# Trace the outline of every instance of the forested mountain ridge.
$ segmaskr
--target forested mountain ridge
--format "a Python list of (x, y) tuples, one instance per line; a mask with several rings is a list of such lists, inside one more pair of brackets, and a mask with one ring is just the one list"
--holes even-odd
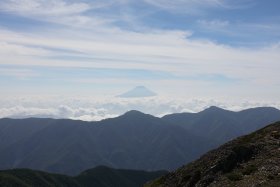
[(0, 119), (0, 169), (26, 168), (70, 175), (76, 175), (85, 170), (99, 165), (103, 165), (114, 168), (118, 168), (142, 170), (172, 170), (177, 168), (184, 164), (194, 160), (206, 152), (229, 140), (257, 129), (275, 121), (280, 120), (280, 111), (276, 109), (267, 107), (250, 109), (239, 112), (234, 112), (228, 111), (215, 107), (211, 107), (199, 113), (173, 114), (160, 118), (137, 111), (130, 111), (118, 117), (95, 122), (88, 122), (64, 119), (41, 119), (37, 118), (19, 119)]

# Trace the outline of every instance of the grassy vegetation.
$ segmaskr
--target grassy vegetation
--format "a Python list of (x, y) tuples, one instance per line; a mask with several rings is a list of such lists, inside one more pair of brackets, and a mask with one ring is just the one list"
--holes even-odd
[(242, 174), (245, 175), (249, 175), (256, 171), (257, 171), (257, 167), (253, 164), (252, 165), (248, 165), (247, 167), (242, 170)]
[(157, 187), (161, 186), (163, 179), (161, 178), (159, 178), (153, 181), (148, 184), (149, 187)]
[(230, 180), (233, 181), (238, 181), (243, 179), (243, 177), (241, 173), (237, 172), (231, 172), (233, 173), (229, 173), (225, 176)]
[(70, 187), (84, 187), (88, 186), (101, 187), (113, 187), (117, 186), (126, 187), (138, 187), (143, 186), (143, 184), (150, 180), (152, 180), (166, 174), (166, 171), (150, 172), (130, 170), (121, 170), (109, 168), (104, 166), (101, 166), (96, 168), (86, 171), (75, 177), (72, 177), (64, 175), (54, 174), (26, 169), (16, 169), (12, 170), (0, 171), (0, 186), (7, 187)]

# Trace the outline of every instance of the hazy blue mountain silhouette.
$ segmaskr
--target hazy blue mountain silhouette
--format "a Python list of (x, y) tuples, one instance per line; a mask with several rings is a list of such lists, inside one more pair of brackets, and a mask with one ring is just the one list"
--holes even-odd
[[(3, 141), (6, 145), (1, 145), (0, 166), (1, 169), (17, 168), (28, 168), (67, 174), (77, 174), (86, 169), (100, 165), (104, 165), (116, 168), (122, 168), (151, 170), (174, 169), (182, 164), (186, 161), (191, 161), (207, 150), (206, 141), (202, 138), (193, 135), (181, 127), (177, 126), (171, 126), (163, 120), (149, 115), (134, 111), (131, 111), (119, 117), (98, 122), (88, 122), (69, 120), (32, 119), (4, 119), (0, 120), (0, 134), (6, 134)], [(29, 129), (35, 129), (31, 132), (28, 130), (21, 131), (22, 127)], [(193, 149), (193, 147), (200, 147), (200, 149)], [(13, 137), (20, 137), (15, 139)]]
[(238, 136), (247, 134), (256, 130), (264, 126), (264, 125), (278, 121), (280, 116), (279, 115), (280, 111), (278, 109), (270, 107), (262, 107), (249, 109), (238, 112), (229, 111), (213, 106), (208, 108), (203, 111), (196, 113), (185, 113), (173, 114), (167, 115), (162, 118), (163, 119), (174, 125), (178, 125), (195, 134), (198, 136), (204, 137), (209, 139), (217, 145), (223, 144), (227, 141), (237, 137)]
[(118, 95), (118, 97), (125, 98), (131, 98), (146, 97), (156, 96), (157, 94), (154, 92), (143, 86), (138, 86), (120, 95)]
[(280, 120), (280, 111), (273, 108), (260, 108), (250, 109), (239, 112), (233, 112), (214, 107), (212, 107), (198, 113), (192, 113), (174, 114), (159, 118), (136, 111), (130, 111), (118, 117), (97, 122), (87, 122), (74, 120), (58, 119), (38, 119), (34, 118), (24, 119), (0, 119), (0, 169), (23, 168), (27, 168), (66, 174), (75, 175), (86, 169), (95, 167), (99, 165), (104, 165), (115, 168), (119, 168), (143, 170), (171, 170), (176, 168), (197, 158), (207, 151), (228, 140), (247, 133), (264, 126), (269, 123)]

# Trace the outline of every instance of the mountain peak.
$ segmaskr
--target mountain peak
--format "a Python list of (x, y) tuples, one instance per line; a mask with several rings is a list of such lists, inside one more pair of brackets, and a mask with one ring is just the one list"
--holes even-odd
[(156, 118), (155, 116), (148, 114), (135, 110), (132, 110), (128, 111), (122, 115), (117, 118), (121, 118), (123, 119), (135, 121), (136, 119), (136, 121), (141, 119), (142, 120), (148, 120)]
[(138, 86), (134, 88), (118, 96), (118, 97), (127, 98), (133, 98), (150, 97), (158, 95), (154, 92), (150, 90), (144, 86)]
[(202, 111), (203, 112), (220, 112), (229, 111), (222, 108), (215, 106), (211, 106)]
[(144, 113), (137, 110), (131, 110), (129, 111), (128, 111), (121, 116), (133, 116), (131, 117), (139, 116), (148, 115)]
[(130, 110), (126, 112), (125, 111), (125, 115), (138, 114), (145, 114), (143, 112), (136, 110)]
[(207, 109), (212, 110), (223, 110), (223, 109), (216, 106), (211, 106)]

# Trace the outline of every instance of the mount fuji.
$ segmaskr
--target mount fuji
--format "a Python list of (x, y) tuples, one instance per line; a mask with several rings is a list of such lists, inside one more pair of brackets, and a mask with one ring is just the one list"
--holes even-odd
[(120, 95), (118, 95), (118, 97), (125, 98), (133, 98), (146, 97), (150, 97), (158, 95), (154, 92), (150, 90), (144, 86), (138, 86)]

